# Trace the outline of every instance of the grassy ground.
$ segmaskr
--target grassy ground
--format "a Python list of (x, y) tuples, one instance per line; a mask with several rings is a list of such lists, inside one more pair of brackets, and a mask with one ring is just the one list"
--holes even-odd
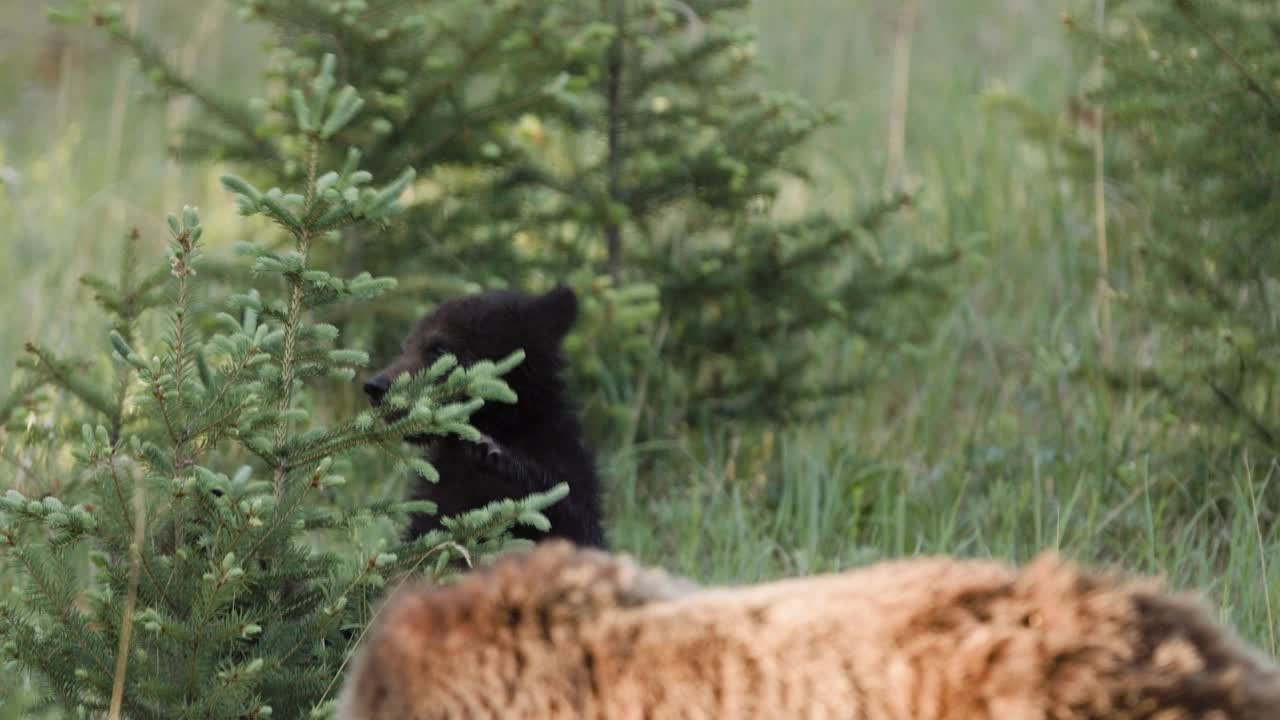
[[(1259, 511), (1274, 473), (1226, 443), (1188, 453), (1187, 432), (1149, 395), (1116, 393), (1102, 384), (1071, 378), (1074, 366), (1099, 352), (1094, 287), (1097, 267), (1088, 196), (1059, 182), (1045, 153), (1018, 140), (1013, 125), (982, 110), (982, 91), (997, 82), (1055, 114), (1080, 75), (1063, 47), (1057, 6), (1031, 0), (953, 0), (921, 4), (915, 35), (906, 130), (906, 176), (922, 188), (917, 205), (888, 231), (897, 243), (959, 243), (966, 257), (950, 278), (953, 297), (931, 342), (885, 359), (880, 381), (819, 428), (779, 428), (765, 438), (726, 427), (704, 427), (660, 445), (626, 448), (604, 457), (614, 546), (706, 581), (739, 581), (835, 569), (894, 554), (943, 552), (1025, 559), (1045, 547), (1167, 575), (1175, 585), (1208, 590), (1231, 622), (1272, 654), (1280, 650), (1275, 613), (1280, 611), (1280, 537), (1266, 531)], [(187, 202), (199, 203), (216, 250), (219, 223), (231, 221), (230, 203), (212, 184), (213, 170), (172, 165), (159, 139), (182, 112), (129, 101), (141, 80), (100, 44), (61, 46), (33, 10), (0, 15), (11, 22), (0, 34), (0, 92), (20, 100), (0, 112), (0, 166), (7, 174), (0, 209), (0, 273), (11, 284), (0, 300), (0, 368), (10, 368), (25, 336), (65, 349), (102, 330), (75, 281), (81, 272), (110, 262), (124, 226), (135, 222), (159, 245), (163, 212)], [(850, 120), (813, 148), (818, 189), (786, 196), (790, 206), (846, 210), (865, 205), (883, 191), (891, 93), (894, 2), (865, 0), (761, 0), (753, 11), (767, 83), (819, 101), (843, 101)], [(203, 26), (192, 58), (231, 77), (244, 70), (243, 39), (222, 36), (222, 9), (196, 18), (147, 16), (145, 22)], [(1142, 321), (1117, 308), (1116, 347), (1129, 352), (1148, 340)], [(824, 354), (836, 365), (852, 355), (842, 338), (831, 338)], [(1129, 262), (1124, 232), (1114, 232), (1113, 263)]]

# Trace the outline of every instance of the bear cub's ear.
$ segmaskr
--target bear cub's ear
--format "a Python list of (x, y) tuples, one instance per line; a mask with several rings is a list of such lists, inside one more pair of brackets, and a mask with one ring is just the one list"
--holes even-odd
[(558, 285), (546, 293), (535, 297), (530, 300), (527, 308), (529, 317), (533, 324), (557, 342), (565, 337), (576, 321), (578, 313), (578, 299), (573, 290), (566, 285)]

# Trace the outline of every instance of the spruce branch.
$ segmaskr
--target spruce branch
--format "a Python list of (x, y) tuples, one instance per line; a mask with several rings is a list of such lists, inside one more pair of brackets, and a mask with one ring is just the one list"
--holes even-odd
[[(519, 14), (518, 6), (512, 5), (501, 10), (501, 15), (495, 19), (492, 27), (481, 37), (463, 49), (461, 63), (463, 67), (477, 64), (497, 47), (504, 38), (508, 37)], [(433, 115), (432, 107), (453, 90), (456, 84), (466, 79), (461, 74), (449, 73), (412, 99), (412, 104), (406, 110), (406, 118), (421, 118), (424, 122)], [(424, 129), (411, 122), (389, 134), (372, 149), (375, 155), (385, 154), (387, 148), (403, 144), (406, 138), (420, 138)], [(446, 141), (437, 135), (427, 148), (408, 158), (409, 164), (415, 165), (426, 161), (432, 151)], [(465, 131), (466, 122), (455, 123), (457, 133)]]
[[(285, 321), (285, 335), (283, 352), (280, 363), (281, 375), (280, 398), (278, 404), (279, 412), (284, 413), (289, 409), (291, 403), (295, 368), (295, 356), (298, 329), (303, 305), (304, 288), (301, 278), (295, 275), (289, 275), (290, 297), (288, 316)], [(306, 208), (309, 212), (315, 196), (315, 178), (319, 138), (311, 137), (308, 147), (308, 168), (306, 184)], [(294, 234), (301, 269), (305, 270), (311, 238), (310, 232), (303, 230)], [(274, 485), (277, 501), (283, 496), (287, 467), (282, 463), (275, 470)], [(288, 429), (287, 423), (281, 421), (276, 428), (275, 445), (278, 453), (285, 440)]]
[(1218, 402), (1233, 415), (1243, 421), (1252, 433), (1267, 446), (1274, 449), (1280, 449), (1280, 433), (1244, 403), (1239, 392), (1224, 387), (1213, 379), (1209, 379), (1208, 384)]
[(89, 17), (93, 25), (103, 28), (113, 40), (128, 49), (160, 87), (186, 95), (194, 99), (213, 116), (238, 133), (254, 150), (261, 157), (278, 160), (281, 156), (277, 148), (257, 133), (252, 120), (247, 112), (216, 96), (212, 91), (198, 86), (194, 80), (185, 76), (168, 60), (160, 49), (130, 28), (119, 12), (94, 10)]
[(13, 389), (0, 403), (0, 422), (6, 421), (20, 405), (24, 404), (36, 391), (52, 382), (51, 378), (43, 374), (33, 373), (22, 378)]
[(137, 596), (141, 559), (141, 550), (145, 537), (145, 516), (146, 504), (141, 485), (136, 485), (134, 491), (134, 529), (133, 541), (130, 547), (128, 589), (122, 615), (116, 665), (108, 714), (109, 720), (120, 720), (125, 684)]
[[(196, 209), (184, 206), (181, 222), (175, 215), (168, 216), (168, 224), (173, 236), (173, 254), (170, 262), (172, 275), (177, 279), (177, 293), (173, 314), (173, 330), (172, 348), (175, 401), (178, 406), (183, 406), (183, 396), (187, 383), (187, 374), (193, 361), (187, 333), (189, 305), (189, 279), (196, 273), (195, 266), (199, 256), (198, 243), (202, 233)], [(174, 461), (179, 472), (194, 460), (186, 455), (186, 444), (190, 438), (186, 428), (178, 434), (170, 423), (171, 436), (175, 440)], [(164, 395), (158, 395), (157, 400), (164, 403)]]
[(1201, 21), (1193, 2), (1189, 0), (1175, 0), (1174, 5), (1195, 31), (1210, 42), (1237, 72), (1251, 92), (1259, 97), (1269, 108), (1274, 119), (1280, 119), (1280, 102), (1234, 53), (1208, 28)]
[[(144, 522), (145, 506), (141, 515), (137, 512), (136, 504), (132, 505), (125, 499), (125, 490), (119, 472), (119, 445), (113, 442), (99, 442), (101, 451), (106, 452), (102, 462), (106, 467), (111, 480), (111, 489), (127, 533), (133, 535), (135, 542), (138, 533), (143, 532), (139, 525)], [(155, 591), (167, 606), (173, 607), (173, 603), (167, 595), (165, 589), (166, 585), (160, 583), (158, 571), (151, 565), (148, 557), (139, 550), (138, 565), (147, 575)], [(141, 483), (134, 481), (133, 490), (135, 497), (141, 490)], [(130, 562), (132, 567), (133, 558), (131, 553)]]
[(105, 416), (115, 425), (119, 423), (119, 418), (114, 416), (115, 408), (114, 399), (108, 396), (88, 378), (81, 374), (75, 364), (58, 358), (50, 351), (32, 342), (27, 342), (25, 348), (37, 361), (36, 367), (49, 381), (70, 392), (91, 408)]

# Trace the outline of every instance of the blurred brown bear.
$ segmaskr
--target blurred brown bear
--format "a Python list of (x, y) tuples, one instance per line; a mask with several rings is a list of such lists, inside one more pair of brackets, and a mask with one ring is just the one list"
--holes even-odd
[(437, 720), (467, 718), (637, 718), (840, 718), (874, 720), (1272, 720), (1280, 717), (1280, 671), (1269, 661), (1245, 648), (1196, 600), (1166, 593), (1155, 583), (1088, 571), (1046, 553), (1021, 571), (993, 562), (927, 558), (887, 562), (847, 573), (782, 581), (750, 587), (701, 590), (620, 557), (552, 541), (524, 554), (510, 556), (450, 587), (402, 589), (389, 600), (355, 660), (340, 702), (340, 720)]

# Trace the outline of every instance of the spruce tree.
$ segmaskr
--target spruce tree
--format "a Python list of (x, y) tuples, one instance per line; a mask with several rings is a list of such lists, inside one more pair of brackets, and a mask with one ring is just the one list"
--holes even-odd
[(1280, 449), (1280, 398), (1276, 391), (1280, 368), (1280, 247), (1276, 232), (1280, 219), (1280, 7), (1270, 0), (1153, 0), (1112, 4), (1101, 31), (1093, 20), (1067, 18), (1081, 52), (1102, 57), (1105, 70), (1101, 83), (1087, 98), (1103, 109), (1109, 156), (1106, 175), (1123, 199), (1111, 221), (1136, 239), (1138, 255), (1130, 274), (1112, 280), (1139, 316), (1153, 319), (1164, 346), (1151, 365), (1122, 374), (1162, 389), (1199, 436), (1232, 446), (1253, 446), (1272, 458)]
[[(349, 314), (335, 320), (354, 331), (375, 333), (375, 347), (389, 355), (405, 324), (436, 298), (495, 284), (535, 287), (569, 278), (601, 321), (583, 323), (574, 366), (594, 388), (648, 384), (691, 412), (773, 419), (801, 415), (859, 386), (846, 363), (822, 364), (814, 337), (828, 330), (883, 346), (920, 337), (928, 326), (933, 270), (955, 257), (950, 250), (926, 253), (878, 242), (874, 233), (892, 212), (911, 201), (905, 194), (871, 202), (865, 212), (843, 218), (821, 214), (782, 221), (772, 213), (782, 177), (804, 178), (800, 152), (806, 140), (837, 119), (834, 113), (756, 86), (753, 35), (742, 26), (747, 0), (571, 0), (560, 2), (441, 0), (409, 4), (388, 0), (239, 0), (245, 20), (263, 24), (270, 33), (269, 83), (264, 97), (238, 103), (180, 75), (150, 41), (131, 32), (111, 13), (96, 15), (101, 25), (136, 53), (162, 88), (195, 96), (207, 110), (185, 133), (180, 152), (189, 157), (221, 156), (241, 161), (247, 176), (277, 183), (276, 168), (305, 172), (304, 144), (288, 127), (291, 79), (310, 73), (321, 51), (338, 55), (342, 77), (370, 98), (371, 112), (344, 130), (341, 138), (369, 148), (364, 163), (376, 176), (391, 173), (406, 162), (423, 170), (408, 221), (376, 243), (355, 229), (346, 242), (318, 249), (343, 267), (397, 273), (403, 288), (374, 307), (380, 322)], [(285, 165), (261, 163), (269, 155), (284, 158)]]
[[(382, 406), (325, 426), (311, 420), (327, 387), (350, 381), (367, 353), (337, 346), (338, 328), (313, 319), (321, 307), (369, 301), (394, 286), (394, 280), (363, 273), (341, 278), (316, 261), (318, 244), (343, 242), (345, 229), (385, 225), (404, 210), (399, 199), (415, 176), (410, 169), (379, 186), (352, 147), (333, 171), (321, 163), (345, 128), (358, 120), (364, 101), (352, 86), (337, 88), (334, 57), (326, 56), (313, 76), (290, 93), (294, 131), (303, 141), (304, 171), (296, 192), (260, 188), (233, 174), (222, 179), (246, 217), (263, 217), (281, 229), (285, 245), (241, 244), (260, 287), (230, 295), (223, 312), (198, 303), (203, 226), (194, 207), (169, 218), (169, 265), (155, 272), (138, 272), (144, 252), (128, 253), (118, 281), (87, 279), (114, 325), (101, 344), (114, 361), (110, 378), (94, 372), (94, 363), (62, 358), (35, 343), (6, 415), (21, 414), (38, 386), (76, 397), (93, 420), (67, 441), (82, 483), (62, 495), (37, 497), (12, 488), (0, 498), (0, 560), (22, 589), (0, 606), (0, 631), (7, 673), (28, 673), (53, 705), (77, 716), (144, 718), (301, 718), (323, 710), (334, 695), (345, 660), (385, 586), (412, 574), (442, 575), (503, 551), (513, 523), (547, 524), (540, 510), (564, 496), (565, 485), (542, 495), (498, 502), (444, 522), (446, 527), (408, 543), (392, 542), (384, 531), (413, 511), (432, 511), (428, 503), (399, 501), (344, 487), (349, 481), (367, 487), (379, 479), (363, 476), (371, 453), (393, 458), (400, 467), (434, 479), (435, 469), (400, 440), (405, 434), (450, 434), (480, 440), (467, 418), (486, 402), (517, 402), (501, 376), (521, 361), (521, 354), (464, 368), (447, 355), (421, 374), (396, 380)], [(166, 332), (149, 338), (137, 320), (146, 310), (164, 313)]]

